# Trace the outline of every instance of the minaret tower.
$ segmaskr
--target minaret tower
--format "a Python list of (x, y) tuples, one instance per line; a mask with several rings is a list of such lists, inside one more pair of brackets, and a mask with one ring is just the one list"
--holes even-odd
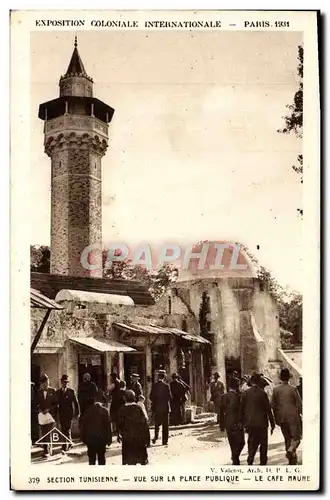
[(101, 101), (93, 97), (93, 81), (86, 72), (77, 48), (77, 37), (75, 37), (73, 53), (66, 73), (59, 80), (60, 97), (40, 105), (38, 117), (44, 121), (44, 144), (45, 152), (51, 159), (51, 273), (61, 275), (102, 277), (101, 251), (93, 252), (93, 264), (99, 264), (98, 269), (93, 271), (85, 269), (81, 263), (81, 256), (84, 249), (92, 244), (101, 248), (102, 240), (102, 194), (101, 159), (105, 154), (108, 144), (108, 127), (115, 110)]

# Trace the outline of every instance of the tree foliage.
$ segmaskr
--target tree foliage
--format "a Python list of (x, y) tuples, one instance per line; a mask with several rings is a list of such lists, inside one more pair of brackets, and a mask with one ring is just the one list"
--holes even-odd
[[(103, 253), (103, 278), (114, 279), (135, 280), (139, 281), (149, 290), (151, 294), (156, 300), (160, 298), (171, 284), (176, 281), (178, 275), (178, 271), (175, 267), (165, 264), (162, 268), (150, 271), (143, 266), (139, 265), (134, 265), (130, 262), (124, 261), (113, 262), (111, 267), (106, 267), (105, 264), (107, 257), (106, 249)], [(31, 272), (50, 273), (50, 247), (43, 245), (30, 245), (30, 268)]]
[[(289, 112), (283, 118), (285, 122), (285, 125), (283, 129), (278, 130), (278, 132), (286, 134), (293, 133), (299, 138), (303, 138), (303, 87), (304, 65), (304, 50), (302, 46), (298, 46), (298, 61), (297, 72), (299, 79), (298, 88), (294, 95), (292, 104), (286, 106)], [(303, 155), (299, 154), (297, 158), (297, 164), (292, 166), (293, 169), (300, 177), (301, 184), (303, 181)], [(301, 219), (303, 216), (303, 209), (297, 207), (297, 211)]]
[(152, 270), (148, 270), (144, 265), (135, 265), (130, 261), (116, 261), (112, 262), (110, 267), (106, 265), (107, 256), (108, 254), (107, 250), (104, 250), (103, 255), (103, 276), (112, 279), (118, 279), (135, 280), (139, 281), (148, 289), (155, 300), (158, 300), (165, 292), (172, 283), (176, 281), (178, 274), (178, 269), (167, 264), (158, 269)]
[(30, 268), (31, 272), (35, 272), (50, 273), (50, 247), (43, 245), (30, 245)]
[(302, 138), (303, 134), (303, 85), (304, 63), (304, 50), (302, 46), (298, 46), (298, 63), (297, 72), (299, 79), (298, 88), (294, 95), (292, 104), (285, 106), (289, 110), (288, 114), (283, 117), (285, 124), (284, 128), (278, 131), (281, 133), (287, 134), (294, 133), (297, 137)]
[(281, 286), (269, 270), (260, 264), (257, 258), (245, 247), (243, 248), (253, 263), (262, 289), (269, 293), (277, 303), (279, 314), (279, 322), (281, 330), (281, 338), (282, 348), (289, 348), (302, 342), (302, 327), (303, 301), (302, 294), (293, 291), (289, 292)]

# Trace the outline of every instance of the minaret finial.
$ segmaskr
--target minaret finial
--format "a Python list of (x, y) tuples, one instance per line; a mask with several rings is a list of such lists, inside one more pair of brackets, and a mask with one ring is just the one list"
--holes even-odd
[(74, 47), (77, 48), (77, 35), (75, 35)]

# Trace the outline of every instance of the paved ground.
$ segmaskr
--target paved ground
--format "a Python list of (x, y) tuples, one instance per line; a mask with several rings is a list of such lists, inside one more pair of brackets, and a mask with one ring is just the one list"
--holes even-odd
[[(228, 442), (225, 436), (220, 436), (219, 427), (215, 424), (200, 428), (181, 429), (170, 431), (169, 445), (165, 447), (161, 445), (161, 441), (152, 446), (148, 451), (150, 464), (162, 464), (166, 465), (171, 464), (193, 463), (198, 464), (202, 461), (204, 465), (224, 465), (231, 464), (230, 457), (230, 450)], [(269, 437), (269, 442), (268, 465), (287, 465), (287, 460), (285, 454), (283, 439), (280, 429), (277, 427), (273, 435)], [(75, 449), (74, 453), (69, 456), (56, 455), (48, 459), (38, 458), (32, 459), (32, 463), (40, 465), (47, 463), (56, 465), (75, 464), (87, 464), (88, 460), (85, 452), (86, 448), (81, 446)], [(121, 465), (121, 448), (119, 444), (115, 442), (109, 449), (106, 456), (108, 465)], [(241, 464), (246, 466), (247, 452), (247, 447), (246, 445), (241, 455)], [(259, 454), (256, 455), (255, 465), (259, 464)], [(301, 446), (298, 455), (301, 464)]]

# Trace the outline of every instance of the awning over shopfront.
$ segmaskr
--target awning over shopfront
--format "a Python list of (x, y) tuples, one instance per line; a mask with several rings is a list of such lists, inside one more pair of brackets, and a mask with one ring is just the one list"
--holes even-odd
[(53, 309), (60, 310), (64, 308), (59, 304), (54, 301), (55, 300), (50, 299), (37, 290), (30, 288), (30, 299), (31, 307), (45, 309)]
[(118, 305), (129, 305), (134, 306), (134, 302), (132, 298), (127, 295), (108, 294), (104, 293), (93, 292), (77, 290), (70, 290), (64, 289), (58, 292), (55, 299), (57, 303), (66, 302), (74, 302), (76, 301), (88, 303), (92, 303)]
[(156, 326), (154, 325), (143, 325), (133, 324), (117, 323), (113, 323), (113, 326), (118, 328), (123, 331), (127, 333), (136, 334), (168, 335), (172, 335), (180, 337), (187, 341), (205, 344), (210, 344), (210, 342), (203, 337), (198, 335), (190, 334), (182, 330), (176, 328)]
[(100, 352), (136, 352), (136, 350), (130, 347), (110, 339), (105, 338), (83, 337), (69, 337), (70, 341), (78, 345)]

